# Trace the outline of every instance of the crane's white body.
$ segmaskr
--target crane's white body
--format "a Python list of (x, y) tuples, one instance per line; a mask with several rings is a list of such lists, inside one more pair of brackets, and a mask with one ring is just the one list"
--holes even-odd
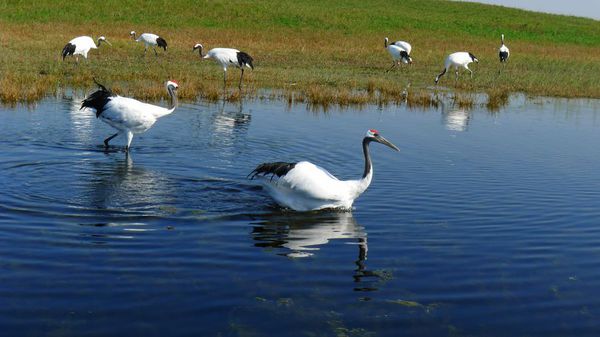
[(471, 57), (468, 52), (457, 52), (451, 54), (446, 57), (444, 64), (447, 71), (453, 67), (457, 72), (459, 68), (463, 68), (473, 73), (467, 66), (473, 61)]
[(302, 161), (297, 163), (294, 168), (285, 175), (277, 179), (271, 179), (266, 177), (261, 178), (264, 187), (275, 200), (279, 204), (298, 211), (304, 211), (317, 210), (329, 208), (351, 209), (353, 202), (357, 198), (367, 189), (371, 182), (373, 173), (372, 169), (363, 179), (357, 180), (349, 180), (345, 181), (339, 180), (323, 168), (306, 161)]
[(68, 42), (71, 44), (75, 45), (75, 50), (73, 54), (74, 55), (81, 55), (85, 58), (87, 59), (87, 55), (90, 50), (92, 49), (96, 49), (98, 48), (93, 39), (89, 36), (81, 36), (75, 38)]
[(397, 65), (400, 65), (400, 63), (411, 64), (412, 60), (410, 54), (412, 50), (412, 46), (408, 42), (402, 41), (396, 41), (388, 45), (389, 39), (386, 37), (384, 40), (384, 46), (392, 58), (393, 62), (392, 67), (387, 70), (388, 72), (392, 69)]
[[(202, 57), (205, 59), (213, 59), (217, 62), (222, 66), (224, 72), (226, 72), (228, 66), (233, 66), (237, 68), (241, 68), (238, 61), (238, 56), (237, 56), (240, 51), (236, 49), (230, 48), (214, 48), (209, 50), (207, 54)], [(249, 68), (251, 67), (248, 65), (246, 66)]]
[(408, 61), (401, 57), (401, 52), (404, 51), (408, 53), (410, 53), (401, 47), (391, 44), (392, 45), (388, 45), (386, 49), (392, 58), (395, 63), (399, 62), (408, 63)]
[(459, 69), (462, 68), (470, 72), (471, 77), (472, 79), (473, 73), (468, 66), (471, 62), (478, 62), (477, 58), (473, 55), (468, 52), (456, 52), (447, 56), (444, 63), (445, 68), (442, 73), (436, 76), (435, 83), (439, 82), (439, 78), (452, 68), (455, 70), (456, 80), (458, 77)]
[(396, 41), (391, 44), (387, 46), (395, 46), (399, 47), (404, 50), (410, 55), (412, 48), (412, 47), (408, 42), (402, 41)]
[(145, 48), (149, 47), (150, 46), (156, 46), (158, 45), (157, 40), (159, 37), (158, 35), (150, 33), (143, 33), (134, 41), (138, 42), (142, 42), (145, 44)]
[(498, 51), (499, 53), (500, 58), (500, 62), (504, 63), (505, 62), (507, 61), (510, 55), (510, 53), (509, 49), (504, 43), (504, 34), (502, 34), (501, 37), (501, 45)]
[(144, 133), (154, 125), (158, 118), (165, 116), (173, 112), (175, 108), (171, 109), (167, 109), (159, 106), (141, 102), (131, 98), (116, 96), (111, 99), (106, 105), (105, 109), (99, 117), (103, 121), (119, 131), (119, 134), (126, 134), (127, 138), (127, 148), (129, 148), (134, 134)]
[(115, 96), (106, 105), (105, 109), (99, 117), (103, 121), (118, 130), (124, 132), (130, 131), (135, 134), (144, 132), (153, 126), (157, 119), (172, 113), (174, 109), (170, 110), (162, 107), (142, 102), (129, 97)]

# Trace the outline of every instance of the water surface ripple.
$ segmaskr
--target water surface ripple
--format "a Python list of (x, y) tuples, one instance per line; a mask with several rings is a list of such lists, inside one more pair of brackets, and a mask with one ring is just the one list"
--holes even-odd
[[(597, 101), (548, 101), (542, 104), (519, 101), (495, 114), (476, 109), (467, 111), (444, 106), (438, 110), (410, 110), (400, 107), (329, 110), (325, 113), (268, 101), (184, 104), (145, 134), (135, 136), (130, 157), (123, 152), (124, 139), (116, 138), (107, 152), (100, 145), (113, 131), (88, 111), (79, 110), (81, 97), (46, 100), (32, 107), (0, 108), (0, 330), (9, 336), (80, 335), (209, 336), (446, 336), (597, 336), (600, 332), (600, 158), (593, 149), (600, 141)], [(374, 180), (368, 191), (356, 201), (354, 212), (295, 213), (278, 209), (256, 183), (245, 177), (259, 162), (311, 160), (343, 179), (357, 178), (362, 172), (361, 136), (372, 127), (401, 148), (400, 154), (373, 143)]]

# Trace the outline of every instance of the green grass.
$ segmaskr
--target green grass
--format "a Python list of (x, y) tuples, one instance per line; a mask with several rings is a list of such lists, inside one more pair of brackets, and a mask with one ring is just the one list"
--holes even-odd
[[(203, 62), (191, 50), (194, 43), (201, 42), (208, 48), (219, 46), (236, 48), (249, 52), (255, 59), (256, 71), (247, 73), (245, 96), (257, 96), (263, 88), (280, 90), (285, 98), (293, 91), (306, 101), (352, 104), (400, 99), (409, 82), (412, 96), (421, 98), (432, 90), (433, 78), (442, 69), (444, 56), (451, 52), (465, 50), (473, 52), (482, 62), (472, 67), (476, 75), (472, 81), (463, 75), (456, 85), (450, 75), (439, 82), (455, 91), (486, 92), (496, 99), (512, 92), (565, 97), (600, 97), (600, 22), (595, 20), (528, 12), (515, 9), (471, 3), (415, 0), (393, 1), (212, 1), (101, 1), (6, 1), (0, 4), (0, 100), (7, 102), (34, 100), (63, 87), (91, 88), (93, 76), (122, 93), (148, 99), (164, 97), (163, 81), (174, 78), (180, 82), (180, 94), (184, 99), (219, 98), (222, 72), (213, 61)], [(79, 35), (105, 36), (114, 46), (91, 51), (87, 62), (75, 65), (72, 59), (62, 63), (59, 53), (68, 40)], [(414, 64), (411, 68), (385, 73), (392, 62), (382, 44), (385, 36), (393, 40), (404, 39), (412, 43)], [(130, 40), (128, 34), (130, 30), (156, 32), (167, 39), (170, 48), (166, 55), (141, 57), (143, 46)], [(511, 52), (511, 60), (503, 73), (498, 75), (497, 51), (500, 33), (505, 33)], [(233, 92), (240, 72), (231, 69), (229, 87)], [(232, 99), (240, 98), (237, 94), (227, 95)]]

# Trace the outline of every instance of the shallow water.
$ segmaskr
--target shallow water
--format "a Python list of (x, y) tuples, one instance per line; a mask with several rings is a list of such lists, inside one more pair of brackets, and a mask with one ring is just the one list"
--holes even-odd
[[(285, 103), (256, 101), (220, 104), (185, 104), (146, 133), (134, 137), (130, 157), (116, 145), (106, 153), (100, 145), (114, 130), (96, 119), (92, 112), (78, 110), (82, 98), (48, 99), (33, 107), (0, 108), (0, 327), (3, 334), (37, 336), (125, 335), (282, 336), (592, 336), (600, 334), (600, 159), (594, 146), (600, 142), (600, 116), (597, 102), (548, 100), (542, 103), (520, 100), (496, 113), (452, 109), (412, 110), (395, 106), (313, 112), (302, 106), (286, 107)], [(401, 148), (400, 154), (373, 143), (374, 181), (350, 213), (325, 212), (304, 214), (281, 211), (247, 174), (260, 162), (311, 160), (343, 179), (357, 178), (362, 172), (361, 137), (371, 127)], [(122, 145), (125, 139), (115, 138), (113, 144)]]

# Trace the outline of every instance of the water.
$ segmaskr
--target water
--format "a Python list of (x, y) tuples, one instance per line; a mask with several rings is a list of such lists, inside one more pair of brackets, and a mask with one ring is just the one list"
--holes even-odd
[[(242, 336), (597, 336), (600, 332), (600, 157), (594, 147), (600, 142), (598, 102), (548, 100), (542, 103), (518, 101), (494, 114), (481, 110), (410, 110), (395, 106), (313, 112), (302, 106), (286, 107), (284, 103), (255, 101), (223, 104), (183, 104), (174, 114), (159, 121), (150, 131), (134, 138), (129, 158), (118, 146), (105, 153), (101, 141), (114, 132), (90, 112), (78, 110), (81, 98), (46, 100), (33, 107), (0, 108), (0, 328), (4, 336), (165, 335)], [(362, 172), (361, 137), (371, 127), (401, 148), (400, 154), (376, 143), (372, 145), (375, 180), (350, 213), (299, 214), (279, 210), (255, 182), (244, 179), (256, 164), (266, 161), (311, 160), (343, 179), (357, 178)], [(124, 144), (124, 139), (115, 138), (115, 145)]]

